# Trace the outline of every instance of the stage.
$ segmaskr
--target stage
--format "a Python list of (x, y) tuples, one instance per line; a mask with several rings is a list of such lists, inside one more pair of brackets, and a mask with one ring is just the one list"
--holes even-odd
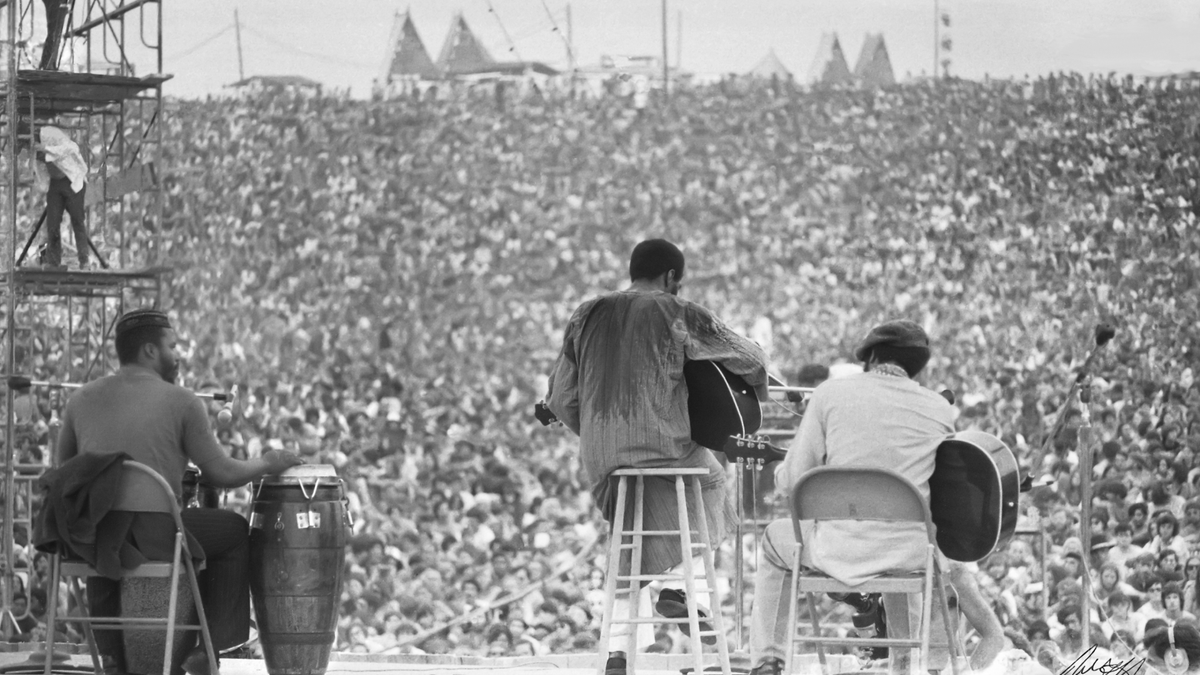
[[(417, 655), (395, 656), (333, 653), (326, 675), (352, 675), (358, 673), (424, 673), (432, 675), (464, 675), (491, 672), (498, 674), (552, 672), (562, 675), (595, 675), (599, 657), (595, 654), (562, 654), (539, 657), (473, 657), (446, 655)], [(645, 654), (638, 656), (637, 673), (644, 675), (675, 675), (693, 666), (691, 657), (684, 654)], [(223, 658), (221, 662), (221, 675), (267, 675), (264, 660)], [(15, 673), (34, 673), (33, 669), (12, 667), (29, 659), (30, 651), (0, 652), (0, 672)], [(856, 658), (830, 656), (830, 664), (834, 673), (861, 673)], [(77, 668), (55, 666), (54, 672), (77, 674), (90, 667), (90, 658), (84, 653), (70, 657), (69, 665)], [(798, 655), (796, 672), (815, 675), (821, 672), (814, 654)], [(711, 653), (705, 663), (716, 665), (716, 655)]]

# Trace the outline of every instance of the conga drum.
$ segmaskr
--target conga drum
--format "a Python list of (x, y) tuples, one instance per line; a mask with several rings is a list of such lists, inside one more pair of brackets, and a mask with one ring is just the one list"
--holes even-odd
[(259, 638), (269, 675), (323, 675), (326, 670), (337, 627), (338, 605), (342, 591), (344, 555), (348, 531), (342, 484), (331, 465), (302, 465), (263, 480), (257, 493), (250, 521), (251, 585)]

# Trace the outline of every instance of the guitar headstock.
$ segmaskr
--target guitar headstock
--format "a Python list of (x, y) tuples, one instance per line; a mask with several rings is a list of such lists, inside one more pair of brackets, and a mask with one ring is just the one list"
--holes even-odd
[(552, 411), (548, 407), (544, 401), (538, 401), (534, 407), (534, 417), (544, 426), (549, 426), (557, 423), (562, 424)]
[(730, 437), (723, 446), (722, 451), (731, 461), (744, 460), (752, 462), (765, 463), (784, 460), (788, 451), (769, 442), (768, 438), (755, 436), (736, 435)]

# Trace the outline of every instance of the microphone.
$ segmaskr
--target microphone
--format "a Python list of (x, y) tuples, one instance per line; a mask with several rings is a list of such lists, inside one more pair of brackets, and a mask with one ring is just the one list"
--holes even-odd
[(940, 394), (949, 404), (954, 405), (956, 402), (956, 395), (951, 389), (945, 389), (940, 392)]
[(217, 414), (216, 418), (218, 428), (222, 430), (226, 430), (230, 428), (232, 424), (233, 413), (231, 404), (225, 404)]
[(1107, 344), (1115, 335), (1115, 327), (1107, 323), (1100, 323), (1095, 330), (1095, 342), (1098, 347), (1101, 347)]

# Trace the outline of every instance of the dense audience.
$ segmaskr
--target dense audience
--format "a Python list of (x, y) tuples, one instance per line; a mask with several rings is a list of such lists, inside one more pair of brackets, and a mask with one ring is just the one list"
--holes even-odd
[[(1016, 645), (1056, 672), (1080, 651), (1083, 630), (1112, 653), (1149, 653), (1159, 622), (1194, 622), (1200, 611), (1196, 583), (1200, 568), (1200, 391), (1194, 378), (1198, 318), (1200, 90), (1165, 83), (1066, 75), (1027, 81), (949, 81), (873, 89), (804, 90), (743, 80), (681, 87), (642, 106), (619, 95), (573, 98), (553, 91), (451, 91), (369, 102), (285, 92), (168, 104), (163, 253), (174, 269), (165, 298), (185, 341), (189, 387), (240, 390), (235, 425), (220, 434), (235, 453), (252, 456), (269, 447), (287, 447), (337, 468), (347, 487), (355, 533), (345, 572), (338, 650), (373, 653), (543, 654), (595, 650), (603, 592), (603, 524), (578, 476), (574, 439), (563, 428), (541, 428), (530, 419), (571, 309), (593, 294), (625, 285), (627, 251), (645, 236), (663, 236), (680, 243), (690, 259), (683, 292), (766, 346), (779, 373), (790, 378), (801, 365), (842, 363), (868, 326), (899, 315), (923, 322), (937, 343), (924, 384), (958, 392), (959, 425), (1002, 436), (1028, 470), (1045, 444), (1044, 482), (1021, 500), (1024, 533), (979, 565), (980, 581)], [(1118, 336), (1096, 364), (1089, 411), (1096, 442), (1092, 522), (1080, 523), (1079, 406), (1063, 398), (1101, 320), (1116, 324)], [(27, 458), (38, 461), (55, 402), (46, 396), (29, 404)], [(672, 628), (658, 632), (655, 651), (684, 650)], [(1068, 419), (1058, 438), (1044, 438), (1059, 413)], [(233, 509), (250, 499), (245, 489), (226, 496)], [(1090, 527), (1092, 550), (1083, 551), (1080, 527)], [(727, 545), (719, 566), (728, 574), (734, 559)], [(1083, 592), (1093, 596), (1089, 617), (1079, 610)], [(31, 609), (44, 586), (29, 582)]]

